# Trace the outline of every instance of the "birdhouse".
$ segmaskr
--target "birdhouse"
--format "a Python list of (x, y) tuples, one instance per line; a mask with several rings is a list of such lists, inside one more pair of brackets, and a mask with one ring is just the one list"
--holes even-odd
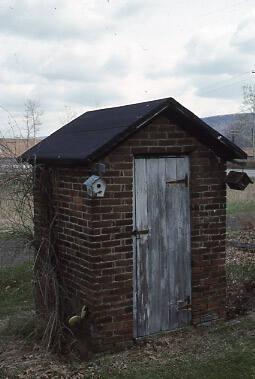
[(91, 197), (103, 197), (105, 192), (106, 187), (106, 183), (105, 182), (101, 177), (95, 175), (91, 175), (84, 183), (85, 187), (86, 185), (88, 195)]
[(226, 181), (227, 185), (228, 183), (229, 188), (237, 190), (243, 190), (249, 185), (247, 184), (253, 183), (252, 181), (246, 173), (244, 172), (230, 171), (227, 176)]

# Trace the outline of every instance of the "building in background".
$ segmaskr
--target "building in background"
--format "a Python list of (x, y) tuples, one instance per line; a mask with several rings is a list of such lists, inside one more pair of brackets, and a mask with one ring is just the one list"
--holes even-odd
[(18, 138), (0, 138), (0, 158), (16, 158), (27, 150), (35, 145), (43, 139), (44, 138), (32, 138), (28, 139)]
[(34, 146), (42, 140), (44, 138), (40, 137), (42, 138), (31, 138), (27, 139), (19, 138), (0, 138), (0, 171), (1, 173), (6, 172), (10, 169), (12, 168), (16, 168), (18, 163), (17, 160), (18, 157), (29, 149)]

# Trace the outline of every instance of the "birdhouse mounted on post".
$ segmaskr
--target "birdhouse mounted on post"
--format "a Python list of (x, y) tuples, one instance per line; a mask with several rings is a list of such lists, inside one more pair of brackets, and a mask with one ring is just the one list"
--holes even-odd
[(88, 195), (91, 197), (103, 197), (105, 192), (106, 187), (106, 183), (105, 182), (101, 177), (95, 175), (91, 175), (84, 183), (85, 187), (86, 185)]
[(227, 176), (226, 181), (227, 185), (228, 183), (229, 188), (237, 190), (243, 190), (249, 185), (247, 184), (253, 183), (252, 181), (246, 173), (244, 172), (230, 171)]

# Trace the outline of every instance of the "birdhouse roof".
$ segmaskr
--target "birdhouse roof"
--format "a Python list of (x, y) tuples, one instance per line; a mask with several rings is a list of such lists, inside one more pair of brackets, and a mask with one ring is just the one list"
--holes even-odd
[(93, 175), (89, 177), (84, 183), (86, 186), (90, 186), (97, 182), (99, 179), (100, 181), (100, 177), (95, 175)]
[(205, 122), (172, 98), (165, 98), (157, 100), (122, 106), (91, 111), (85, 113), (64, 126), (21, 155), (21, 160), (26, 161), (40, 163), (65, 164), (80, 164), (98, 159), (116, 147), (116, 146), (138, 130), (145, 127), (159, 115), (163, 115), (176, 122), (181, 127), (215, 152), (220, 157), (225, 160), (242, 159), (247, 159), (247, 154), (225, 137), (209, 126)]

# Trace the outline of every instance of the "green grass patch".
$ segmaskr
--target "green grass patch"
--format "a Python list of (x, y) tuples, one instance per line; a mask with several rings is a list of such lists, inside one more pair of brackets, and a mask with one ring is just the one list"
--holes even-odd
[(242, 263), (236, 264), (232, 263), (226, 265), (226, 275), (228, 279), (232, 281), (234, 280), (243, 281), (241, 282), (248, 280), (255, 280), (255, 264), (251, 263)]
[[(217, 356), (211, 356), (205, 359), (197, 358), (188, 355), (183, 359), (173, 359), (163, 366), (155, 363), (142, 367), (134, 368), (125, 373), (114, 374), (110, 377), (114, 379), (119, 379), (123, 378), (128, 379), (179, 379), (195, 379), (199, 378), (204, 379), (227, 379), (254, 378), (255, 372), (255, 367), (254, 363), (255, 359), (255, 352), (251, 345), (247, 345), (240, 348), (223, 352)], [(106, 379), (109, 378), (109, 374), (101, 377)]]
[[(25, 233), (21, 230), (17, 230), (10, 228), (6, 228), (5, 230), (1, 230), (0, 228), (0, 240), (4, 240), (17, 239), (21, 238), (23, 239), (28, 236), (23, 234)], [(28, 242), (32, 239), (28, 239), (27, 242)]]
[(7, 321), (1, 329), (0, 337), (8, 339), (11, 336), (15, 336), (27, 341), (33, 341), (37, 340), (41, 338), (43, 334), (42, 324), (40, 324), (36, 315), (34, 311), (27, 311), (9, 317)]
[(255, 378), (255, 345), (254, 336), (251, 331), (254, 330), (255, 324), (254, 320), (248, 320), (232, 326), (224, 324), (216, 328), (211, 329), (205, 334), (204, 339), (197, 339), (190, 335), (189, 341), (190, 345), (183, 351), (175, 355), (171, 353), (171, 348), (169, 354), (157, 355), (150, 361), (142, 359), (135, 361), (126, 363), (126, 369), (119, 369), (114, 368), (115, 363), (112, 359), (112, 365), (108, 363), (108, 367), (104, 369), (100, 373), (100, 378), (105, 379), (110, 377), (114, 379), (173, 379), (177, 378), (188, 379), (224, 379)]
[(255, 201), (251, 200), (249, 201), (236, 201), (228, 202), (227, 205), (227, 214), (233, 214), (241, 212), (253, 212), (255, 209)]
[(0, 318), (2, 318), (26, 311), (31, 310), (33, 306), (33, 272), (31, 263), (25, 263), (12, 267), (6, 267), (0, 269)]

